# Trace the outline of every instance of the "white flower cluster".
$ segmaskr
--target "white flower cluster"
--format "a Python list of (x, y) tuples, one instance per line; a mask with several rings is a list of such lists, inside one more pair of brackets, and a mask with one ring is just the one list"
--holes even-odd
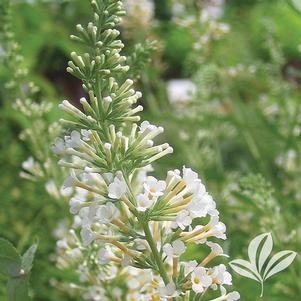
[(178, 107), (182, 105), (182, 108), (185, 104), (185, 103), (189, 102), (194, 95), (195, 97), (196, 91), (196, 86), (191, 80), (187, 79), (172, 79), (167, 82), (167, 92), (169, 100), (172, 104), (177, 106)]
[[(72, 284), (74, 290), (79, 289), (84, 299), (99, 300), (168, 300), (192, 298), (204, 295), (208, 289), (216, 290), (219, 286), (222, 293), (215, 300), (237, 300), (239, 296), (237, 292), (227, 293), (224, 286), (231, 284), (231, 277), (224, 265), (208, 266), (215, 257), (224, 255), (222, 248), (210, 239), (226, 239), (226, 226), (220, 221), (215, 202), (196, 173), (189, 168), (183, 167), (182, 171), (178, 170), (169, 171), (164, 181), (146, 173), (153, 169), (149, 164), (174, 151), (167, 143), (156, 145), (154, 140), (164, 129), (151, 124), (147, 121), (137, 124), (140, 119), (136, 114), (142, 110), (142, 106), (132, 107), (142, 95), (132, 88), (134, 82), (123, 76), (129, 69), (123, 65), (125, 60), (119, 54), (123, 46), (122, 42), (116, 38), (120, 32), (112, 28), (121, 21), (119, 16), (123, 14), (121, 2), (114, 0), (93, 0), (95, 23), (89, 23), (86, 30), (81, 25), (77, 26), (79, 36), (73, 36), (74, 40), (87, 44), (95, 50), (85, 55), (72, 54), (73, 61), (69, 63), (68, 71), (83, 80), (89, 99), (81, 99), (83, 112), (65, 100), (59, 107), (71, 116), (71, 120), (61, 120), (66, 128), (66, 135), (55, 140), (52, 147), (53, 152), (60, 157), (59, 164), (71, 171), (63, 185), (64, 190), (73, 191), (69, 204), (71, 213), (75, 215), (73, 227), (67, 238), (61, 240), (58, 244), (58, 264), (62, 267), (73, 266), (78, 271), (82, 284)], [(201, 244), (208, 253), (202, 260), (187, 262), (182, 256), (190, 244)]]
[(201, 16), (202, 21), (203, 20), (207, 20), (210, 18), (214, 19), (218, 19), (223, 15), (224, 11), (224, 0), (208, 0), (210, 1), (205, 1)]
[[(183, 167), (182, 176), (179, 170), (169, 171), (165, 181), (159, 180), (145, 173), (151, 168), (148, 166), (139, 173), (134, 193), (125, 181), (120, 171), (114, 176), (110, 173), (101, 174), (93, 173), (86, 173), (81, 176), (81, 181), (73, 176), (66, 180), (65, 186), (76, 185), (80, 183), (70, 201), (70, 212), (75, 214), (74, 225), (75, 231), (80, 228), (81, 241), (72, 229), (69, 236), (58, 242), (58, 264), (62, 269), (77, 262), (76, 268), (83, 283), (89, 283), (90, 274), (95, 273), (96, 280), (85, 291), (84, 297), (89, 300), (109, 300), (107, 293), (101, 284), (103, 280), (110, 281), (120, 275), (124, 275), (122, 283), (126, 285), (128, 290), (128, 300), (163, 300), (177, 296), (184, 296), (190, 289), (197, 294), (204, 293), (210, 288), (216, 290), (219, 286), (223, 292), (220, 300), (238, 300), (238, 293), (225, 293), (224, 285), (231, 285), (231, 276), (224, 265), (212, 267), (206, 267), (215, 257), (224, 255), (221, 247), (216, 243), (209, 241), (212, 237), (226, 239), (225, 231), (226, 227), (220, 220), (215, 203), (196, 173), (190, 169)], [(161, 275), (151, 271), (142, 269), (141, 262), (152, 257), (152, 250), (144, 238), (145, 233), (135, 217), (141, 215), (149, 217), (150, 233), (163, 256), (164, 269), (170, 274), (165, 284)], [(201, 261), (183, 261), (179, 258), (186, 250), (188, 243), (206, 244), (209, 251), (207, 256)], [(97, 267), (90, 271), (88, 262), (92, 257), (97, 258)], [(209, 221), (205, 224), (192, 225), (200, 218), (205, 220), (209, 215)], [(94, 250), (94, 256), (86, 257), (87, 248)], [(120, 291), (121, 287), (113, 283), (114, 292)], [(133, 195), (137, 203), (132, 204), (131, 200)], [(149, 262), (150, 268), (153, 262)]]
[(127, 16), (130, 17), (135, 17), (139, 19), (142, 19), (143, 22), (150, 22), (154, 16), (155, 5), (153, 1), (151, 0), (144, 0), (137, 2), (139, 1), (131, 0), (125, 0), (124, 2), (124, 6), (127, 12)]
[(190, 11), (195, 11), (195, 9), (188, 6), (192, 4), (190, 4), (174, 1), (173, 8), (174, 19), (175, 23), (182, 27), (186, 27), (190, 28), (192, 32), (196, 39), (194, 45), (195, 49), (206, 49), (210, 44), (212, 40), (218, 40), (222, 38), (230, 29), (228, 24), (220, 21), (224, 11), (224, 0), (207, 0), (205, 1), (201, 1), (199, 6), (200, 12), (194, 15), (191, 14)]
[(122, 23), (124, 29), (127, 37), (131, 37), (137, 33), (137, 31), (140, 35), (143, 31), (149, 31), (152, 25), (152, 21), (154, 17), (155, 9), (155, 4), (153, 0), (142, 0), (138, 1), (134, 0), (124, 0), (124, 5), (127, 15), (123, 18)]
[(26, 179), (37, 182), (38, 181), (44, 184), (47, 192), (56, 200), (62, 199), (66, 196), (66, 192), (62, 191), (61, 186), (61, 181), (65, 178), (66, 172), (62, 168), (58, 168), (57, 163), (57, 158), (44, 146), (49, 144), (61, 131), (61, 126), (57, 123), (49, 124), (40, 118), (36, 120), (31, 117), (32, 126), (26, 129), (21, 133), (20, 138), (30, 144), (32, 153), (30, 157), (22, 163), (22, 171), (20, 172), (20, 176)]
[(56, 159), (49, 150), (49, 145), (56, 136), (60, 134), (61, 127), (57, 122), (51, 123), (48, 114), (53, 108), (53, 103), (40, 98), (40, 88), (33, 82), (29, 79), (29, 70), (25, 67), (24, 58), (21, 52), (20, 46), (17, 41), (13, 29), (12, 20), (13, 20), (11, 8), (13, 1), (7, 0), (2, 0), (0, 7), (1, 30), (0, 37), (0, 58), (1, 64), (5, 66), (10, 74), (9, 81), (5, 83), (5, 94), (4, 98), (11, 101), (12, 107), (21, 114), (24, 121), (22, 130), (20, 134), (20, 139), (24, 141), (30, 151), (31, 156), (23, 162), (20, 174), (21, 177), (37, 182), (41, 182), (45, 185), (47, 190), (55, 199), (59, 199), (61, 195), (59, 189), (62, 180), (66, 174), (62, 170), (58, 171)]

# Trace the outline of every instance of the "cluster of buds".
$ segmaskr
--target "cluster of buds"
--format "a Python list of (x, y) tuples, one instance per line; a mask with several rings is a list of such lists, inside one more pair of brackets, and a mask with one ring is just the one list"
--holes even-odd
[[(122, 170), (127, 173), (134, 169), (143, 167), (162, 157), (167, 154), (172, 153), (173, 149), (166, 143), (155, 145), (152, 139), (163, 132), (163, 128), (152, 125), (145, 121), (139, 127), (135, 122), (131, 127), (131, 131), (129, 137), (120, 130), (116, 131), (115, 125), (111, 124), (108, 128), (108, 139), (105, 143), (98, 131), (82, 129), (79, 131), (73, 130), (70, 135), (55, 140), (52, 148), (54, 152), (63, 157), (58, 163), (65, 167), (72, 168), (78, 171), (87, 173), (112, 172), (116, 172)], [(71, 176), (75, 179), (75, 175)]]
[(20, 89), (23, 89), (23, 94), (24, 92), (23, 98), (17, 98), (14, 104), (14, 108), (19, 111), (25, 116), (28, 118), (41, 118), (43, 117), (53, 109), (53, 104), (45, 101), (43, 101), (40, 103), (34, 102), (32, 98), (38, 91), (39, 93), (39, 89), (33, 82), (29, 82), (26, 86), (20, 87)]
[[(122, 42), (116, 39), (119, 32), (114, 28), (120, 21), (120, 16), (124, 13), (121, 1), (111, 0), (93, 0), (94, 20), (85, 29), (78, 24), (79, 35), (72, 38), (89, 45), (90, 53), (82, 55), (73, 54), (68, 70), (83, 81), (83, 86), (89, 97), (81, 99), (83, 110), (78, 109), (66, 100), (59, 106), (72, 118), (61, 120), (66, 130), (65, 136), (56, 138), (52, 146), (54, 153), (60, 157), (59, 164), (70, 171), (70, 175), (65, 180), (62, 189), (75, 192), (69, 202), (71, 214), (75, 214), (73, 228), (66, 237), (58, 242), (58, 263), (62, 268), (74, 265), (79, 273), (81, 282), (89, 285), (72, 285), (73, 289), (79, 289), (86, 300), (188, 300), (187, 298), (198, 300), (209, 290), (220, 288), (221, 292), (213, 301), (238, 300), (240, 295), (236, 292), (226, 293), (225, 285), (231, 285), (231, 276), (224, 265), (211, 266), (211, 262), (215, 257), (224, 255), (221, 247), (211, 239), (226, 239), (226, 227), (219, 219), (219, 213), (213, 199), (196, 173), (189, 168), (183, 167), (182, 171), (176, 169), (168, 172), (165, 180), (160, 180), (146, 173), (152, 170), (151, 163), (174, 151), (167, 143), (156, 145), (154, 139), (164, 130), (146, 121), (138, 123), (140, 119), (136, 114), (142, 110), (142, 106), (132, 107), (142, 95), (133, 89), (133, 81), (125, 78), (128, 67), (124, 65), (125, 59), (119, 54), (123, 46)], [(186, 261), (184, 256), (187, 249), (194, 244), (203, 246), (207, 253), (202, 260)]]

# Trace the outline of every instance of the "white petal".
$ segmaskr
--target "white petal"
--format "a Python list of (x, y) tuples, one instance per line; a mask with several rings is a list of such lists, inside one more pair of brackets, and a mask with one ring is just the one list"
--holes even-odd
[(163, 250), (167, 256), (173, 256), (174, 252), (173, 253), (173, 248), (171, 244), (168, 243), (163, 246)]

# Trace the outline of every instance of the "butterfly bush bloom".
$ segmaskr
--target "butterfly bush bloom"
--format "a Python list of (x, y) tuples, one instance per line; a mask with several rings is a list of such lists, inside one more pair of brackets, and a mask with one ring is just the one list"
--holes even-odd
[[(213, 258), (223, 255), (223, 250), (217, 243), (213, 243), (210, 239), (226, 239), (226, 226), (220, 221), (215, 202), (196, 172), (184, 166), (181, 170), (169, 170), (164, 180), (147, 173), (153, 171), (151, 164), (174, 151), (168, 143), (157, 144), (156, 139), (164, 131), (162, 127), (153, 125), (147, 121), (141, 121), (137, 114), (144, 108), (136, 104), (142, 94), (134, 89), (134, 82), (126, 77), (129, 67), (125, 64), (126, 58), (120, 54), (124, 44), (118, 39), (119, 31), (115, 28), (124, 13), (121, 1), (113, 0), (93, 0), (94, 20), (85, 27), (77, 25), (78, 34), (71, 38), (87, 46), (88, 53), (80, 55), (75, 52), (71, 54), (72, 59), (69, 63), (68, 72), (82, 80), (88, 98), (81, 98), (82, 110), (78, 109), (65, 99), (59, 107), (70, 117), (60, 120), (65, 129), (65, 135), (55, 139), (51, 148), (59, 158), (59, 164), (70, 172), (63, 185), (64, 189), (71, 189), (70, 211), (74, 216), (73, 228), (57, 246), (58, 264), (64, 267), (73, 266), (78, 273), (80, 284), (74, 287), (86, 300), (176, 300), (185, 300), (196, 294), (205, 294), (208, 290), (231, 285), (231, 277), (224, 265), (208, 266)], [(183, 258), (188, 246), (193, 244), (201, 244), (209, 253), (199, 261), (185, 261)], [(235, 300), (236, 295), (216, 292), (217, 300)]]
[(207, 270), (203, 267), (197, 267), (192, 273), (191, 275), (192, 289), (195, 293), (201, 293), (208, 287), (212, 284), (212, 280), (210, 276), (208, 275), (207, 274)]

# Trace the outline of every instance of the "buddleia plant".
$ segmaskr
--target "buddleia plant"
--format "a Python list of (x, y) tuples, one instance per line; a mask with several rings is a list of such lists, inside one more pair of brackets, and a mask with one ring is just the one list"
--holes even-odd
[[(156, 143), (163, 139), (158, 137), (163, 133), (163, 128), (140, 120), (138, 113), (144, 108), (137, 103), (143, 94), (135, 90), (134, 83), (128, 76), (129, 70), (126, 57), (122, 55), (123, 43), (119, 38), (120, 32), (116, 28), (125, 12), (121, 1), (111, 0), (92, 0), (93, 20), (86, 26), (76, 25), (77, 34), (71, 36), (72, 40), (79, 42), (86, 50), (83, 54), (72, 52), (67, 71), (82, 81), (85, 97), (81, 98), (79, 108), (65, 99), (59, 106), (66, 114), (66, 118), (60, 120), (65, 133), (54, 140), (52, 150), (59, 158), (58, 164), (69, 170), (70, 175), (64, 180), (63, 188), (74, 190), (74, 195), (70, 200), (70, 211), (75, 217), (73, 226), (68, 235), (58, 242), (58, 261), (61, 266), (76, 269), (79, 276), (79, 281), (68, 285), (70, 291), (88, 300), (199, 300), (207, 293), (211, 301), (239, 300), (239, 292), (227, 292), (226, 287), (232, 284), (231, 275), (224, 264), (212, 265), (212, 261), (215, 257), (224, 255), (222, 247), (214, 241), (226, 239), (226, 226), (220, 221), (215, 202), (196, 173), (191, 169), (184, 166), (181, 171), (177, 169), (168, 171), (165, 180), (160, 180), (147, 173), (154, 171), (151, 164), (173, 152), (172, 148), (167, 142)], [(199, 245), (205, 255), (202, 259), (187, 261), (184, 256), (189, 245)], [(67, 285), (56, 281), (54, 284), (61, 288)]]
[(10, 0), (5, 0), (1, 5), (1, 16), (0, 18), (2, 26), (0, 35), (3, 46), (2, 62), (10, 76), (9, 80), (5, 84), (5, 102), (9, 107), (13, 107), (22, 120), (21, 127), (23, 128), (20, 134), (20, 139), (26, 143), (30, 150), (31, 155), (22, 163), (21, 177), (28, 179), (37, 183), (43, 183), (46, 189), (54, 199), (61, 199), (60, 187), (64, 174), (63, 169), (57, 167), (56, 160), (50, 149), (49, 145), (53, 140), (61, 131), (61, 125), (57, 122), (51, 123), (49, 116), (54, 109), (53, 104), (44, 98), (42, 91), (34, 82), (30, 80), (29, 71), (25, 64), (23, 56), (21, 52), (21, 48), (16, 39), (13, 29), (11, 13), (12, 8), (12, 4)]

